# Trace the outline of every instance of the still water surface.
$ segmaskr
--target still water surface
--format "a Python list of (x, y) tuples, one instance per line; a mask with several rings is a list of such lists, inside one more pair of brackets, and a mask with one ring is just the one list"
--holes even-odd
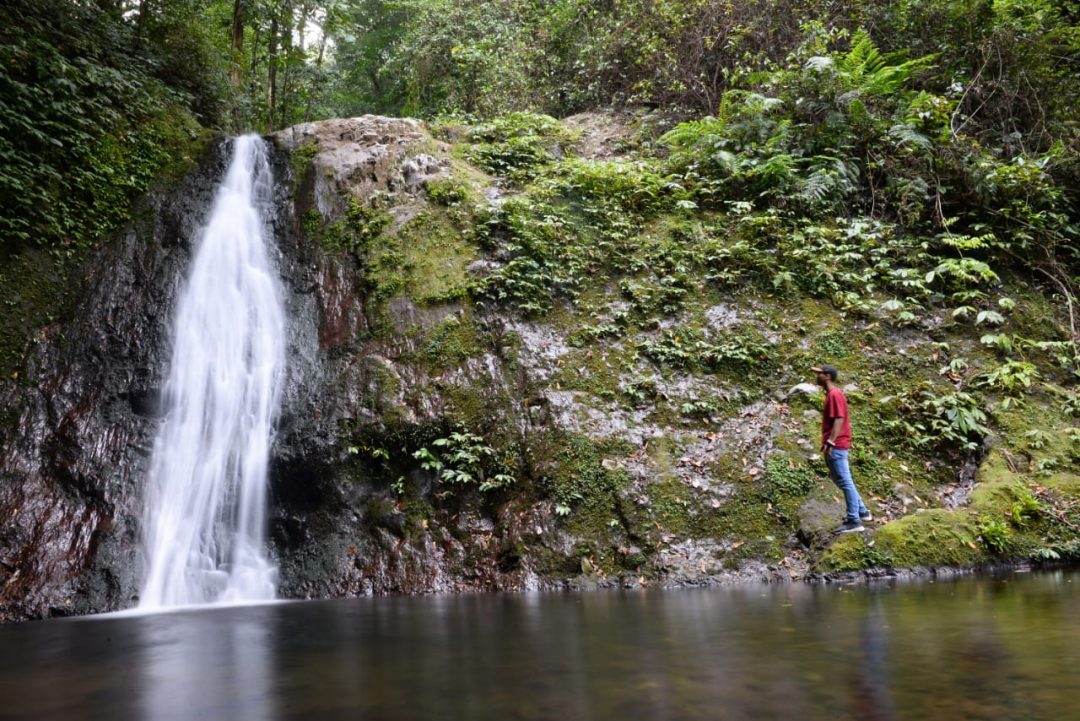
[(53, 620), (0, 627), (0, 719), (216, 719), (527, 720), (745, 719), (866, 720), (1080, 719), (1080, 573), (1054, 572), (933, 583), (838, 587), (800, 585), (703, 590), (362, 599), (226, 608), (146, 616)]

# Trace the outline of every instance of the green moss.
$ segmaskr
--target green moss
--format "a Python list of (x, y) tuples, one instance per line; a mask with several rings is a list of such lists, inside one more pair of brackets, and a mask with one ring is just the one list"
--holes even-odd
[(20, 251), (5, 260), (0, 270), (0, 286), (4, 289), (3, 298), (0, 302), (0, 376), (29, 381), (20, 374), (24, 349), (37, 330), (46, 324), (63, 319), (71, 310), (71, 303), (74, 298), (70, 268), (76, 266), (86, 253), (81, 251), (65, 262), (41, 250), (31, 248)]
[(372, 358), (364, 358), (362, 362), (364, 386), (361, 390), (360, 401), (363, 407), (369, 409), (382, 419), (384, 423), (391, 425), (404, 421), (408, 411), (399, 405), (397, 399), (402, 389), (400, 379), (385, 362)]
[(403, 289), (411, 298), (421, 303), (444, 302), (464, 297), (472, 283), (465, 268), (479, 257), (478, 251), (463, 235), (444, 210), (430, 209), (419, 214), (403, 225), (395, 234), (391, 246), (399, 257), (404, 278)]
[(840, 330), (834, 330), (817, 335), (814, 340), (813, 351), (816, 356), (821, 358), (823, 362), (835, 362), (839, 360), (848, 358), (850, 351), (850, 333)]
[(741, 559), (753, 558), (775, 561), (781, 559), (786, 553), (786, 540), (794, 530), (794, 514), (779, 508), (756, 492), (744, 488), (714, 511), (707, 512), (697, 537), (736, 539), (741, 544), (726, 560), (731, 566)]
[(707, 503), (702, 496), (672, 474), (668, 464), (674, 465), (674, 455), (661, 451), (650, 455), (656, 464), (655, 479), (646, 487), (649, 499), (648, 507), (637, 521), (641, 535), (666, 535), (680, 539), (724, 539), (735, 542), (723, 559), (727, 567), (736, 568), (740, 561), (748, 558), (778, 560), (786, 554), (785, 542), (794, 530), (794, 510), (797, 506), (796, 495), (778, 492), (764, 481), (756, 481), (749, 476), (734, 457), (722, 457), (709, 471), (718, 482), (734, 486), (733, 493), (717, 505)]
[(682, 538), (701, 537), (700, 527), (696, 515), (698, 504), (693, 497), (689, 488), (674, 478), (666, 475), (659, 475), (649, 485), (647, 490), (649, 501), (648, 521), (656, 525), (659, 530)]
[(76, 290), (82, 280), (74, 276), (98, 243), (117, 227), (131, 218), (135, 201), (140, 193), (152, 188), (165, 192), (200, 161), (214, 134), (199, 125), (186, 109), (166, 104), (149, 117), (137, 133), (123, 127), (100, 137), (90, 153), (84, 173), (88, 200), (63, 199), (54, 205), (64, 216), (56, 226), (62, 237), (53, 238), (48, 231), (37, 232), (31, 243), (11, 242), (0, 248), (0, 375), (10, 378), (19, 372), (23, 351), (34, 334), (46, 324), (66, 319), (73, 310)]
[(605, 446), (579, 434), (567, 434), (561, 441), (559, 450), (554, 458), (555, 468), (545, 483), (551, 497), (556, 503), (571, 509), (590, 511), (600, 510), (611, 511), (612, 495), (619, 485), (616, 475), (604, 467)]
[(349, 197), (345, 213), (341, 218), (326, 223), (315, 209), (308, 212), (304, 220), (305, 230), (316, 237), (328, 253), (350, 253), (363, 262), (369, 263), (373, 260), (374, 242), (391, 221), (391, 217), (384, 211), (370, 206), (364, 205), (354, 198)]
[[(1069, 517), (1080, 497), (1080, 476), (1067, 473), (1040, 476), (1016, 472), (1017, 458), (1005, 448), (993, 449), (979, 469), (978, 482), (972, 490), (968, 505), (955, 509), (932, 509), (916, 513), (885, 524), (865, 540), (841, 537), (819, 558), (818, 567), (827, 571), (853, 570), (882, 565), (898, 567), (931, 566), (969, 567), (994, 560), (1014, 561), (1029, 558), (1041, 559), (1071, 556), (1080, 550)], [(1012, 417), (1015, 424), (1023, 414)]]
[(932, 509), (913, 514), (884, 525), (874, 534), (879, 549), (890, 556), (899, 567), (930, 566), (967, 566), (975, 564), (985, 559), (984, 553), (978, 546), (977, 530), (970, 515), (966, 512), (941, 509)]
[(633, 532), (626, 517), (622, 495), (630, 480), (626, 472), (613, 462), (630, 451), (625, 444), (594, 440), (577, 433), (553, 432), (531, 447), (531, 464), (545, 469), (539, 488), (545, 496), (553, 500), (562, 524), (580, 542), (574, 553), (575, 557), (587, 556), (603, 570), (613, 570), (620, 567), (630, 567), (626, 556), (617, 552), (618, 546), (626, 541), (628, 532)]
[[(978, 526), (973, 516), (965, 511), (953, 511), (942, 509), (931, 509), (904, 517), (881, 526), (871, 537), (851, 535), (837, 539), (818, 560), (819, 569), (827, 571), (853, 570), (874, 565), (888, 565), (900, 568), (911, 568), (920, 566), (939, 567), (968, 567), (990, 560), (979, 539)], [(872, 541), (875, 552), (871, 556), (866, 553), (865, 549)]]
[[(995, 450), (979, 470), (979, 481), (972, 490), (969, 505), (956, 509), (931, 509), (916, 513), (885, 524), (869, 537), (873, 545), (864, 545), (857, 539), (838, 539), (821, 557), (818, 564), (821, 569), (834, 571), (851, 570), (878, 565), (899, 567), (930, 566), (970, 567), (993, 559), (1016, 560), (1035, 555), (1039, 549), (1056, 543), (1053, 531), (1057, 527), (1046, 503), (1035, 496), (1030, 480), (1011, 471), (1003, 454)], [(1068, 497), (1075, 498), (1080, 485), (1064, 476), (1046, 479)], [(874, 548), (874, 554), (867, 555), (867, 547)]]
[(305, 215), (303, 223), (307, 236), (320, 243), (327, 253), (350, 253), (360, 264), (359, 280), (363, 288), (377, 304), (396, 295), (406, 295), (418, 303), (435, 303), (464, 298), (471, 282), (466, 270), (467, 265), (478, 257), (477, 250), (469, 243), (445, 209), (431, 208), (418, 213), (398, 227), (392, 226), (392, 218), (384, 209), (364, 205), (350, 197), (347, 211), (342, 218), (326, 222), (318, 211), (312, 209)]
[(1003, 519), (1008, 516), (1012, 508), (1021, 498), (1030, 496), (1029, 486), (1022, 477), (1010, 472), (1000, 452), (994, 451), (979, 470), (979, 481), (973, 489), (969, 500), (972, 511), (982, 516), (997, 519)]
[(332, 254), (350, 254), (359, 264), (357, 283), (377, 302), (385, 301), (401, 290), (404, 284), (401, 274), (400, 259), (385, 251), (385, 243), (380, 242), (380, 235), (390, 220), (389, 216), (375, 209), (364, 206), (350, 197), (347, 212), (343, 217), (327, 222), (317, 210), (312, 209), (304, 216), (303, 225), (307, 237), (319, 243), (326, 252)]
[(589, 346), (572, 350), (561, 359), (561, 366), (555, 380), (562, 389), (585, 392), (606, 401), (614, 401), (623, 396), (622, 379), (624, 374), (636, 372), (634, 364), (635, 352), (621, 345), (595, 344)]
[(451, 317), (442, 323), (428, 330), (421, 341), (420, 359), (436, 370), (445, 370), (459, 365), (464, 361), (480, 354), (483, 350), (482, 336), (470, 317)]
[(1080, 498), (1080, 474), (1068, 473), (1059, 473), (1048, 477), (1039, 479), (1039, 484), (1046, 488), (1051, 489), (1076, 498)]
[(510, 396), (504, 388), (491, 385), (483, 375), (460, 382), (449, 383), (437, 381), (434, 389), (428, 387), (427, 393), (437, 392), (439, 398), (444, 404), (442, 414), (447, 421), (483, 434), (493, 446), (504, 448), (517, 444), (518, 438), (515, 427), (505, 421), (512, 416), (514, 407), (519, 401)]
[(1059, 472), (1080, 470), (1080, 422), (1064, 418), (1059, 399), (1060, 393), (1055, 393), (1052, 386), (1046, 390), (1040, 389), (1030, 393), (1019, 404), (1014, 403), (1004, 410), (999, 405), (994, 414), (1002, 447), (998, 455), (998, 465), (1007, 467), (1011, 470), (1039, 474), (1044, 476)]
[(864, 536), (856, 534), (847, 534), (836, 539), (819, 565), (828, 571), (839, 572), (855, 571), (872, 568), (886, 568), (894, 566), (895, 562), (891, 557), (877, 548), (875, 541)]
[(812, 467), (805, 463), (797, 463), (792, 459), (783, 454), (775, 453), (766, 458), (765, 469), (765, 482), (769, 496), (775, 499), (780, 499), (786, 497), (802, 497), (808, 494), (820, 479), (818, 472)]
[(314, 158), (318, 153), (318, 145), (314, 142), (310, 142), (302, 145), (291, 152), (290, 157), (290, 162), (292, 170), (294, 189), (299, 187), (303, 182), (308, 172)]

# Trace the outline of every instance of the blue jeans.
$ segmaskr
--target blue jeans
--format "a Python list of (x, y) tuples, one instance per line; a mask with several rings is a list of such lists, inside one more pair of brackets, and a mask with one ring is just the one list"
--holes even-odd
[(864, 504), (855, 486), (849, 467), (849, 450), (833, 449), (830, 455), (825, 456), (826, 463), (832, 480), (843, 492), (846, 504), (846, 522), (858, 522), (861, 515), (868, 515), (869, 511)]

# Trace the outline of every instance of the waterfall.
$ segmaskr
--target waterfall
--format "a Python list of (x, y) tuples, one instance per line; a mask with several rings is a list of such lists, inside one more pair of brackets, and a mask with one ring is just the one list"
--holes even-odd
[(193, 264), (177, 305), (170, 368), (164, 395), (165, 415), (154, 445), (144, 515), (143, 559), (146, 573), (138, 607), (148, 610), (181, 605), (268, 600), (275, 596), (276, 568), (265, 552), (268, 462), (284, 369), (286, 334), (282, 298), (268, 252), (268, 218), (273, 182), (265, 144), (256, 134), (232, 139), (232, 158), (194, 252)]

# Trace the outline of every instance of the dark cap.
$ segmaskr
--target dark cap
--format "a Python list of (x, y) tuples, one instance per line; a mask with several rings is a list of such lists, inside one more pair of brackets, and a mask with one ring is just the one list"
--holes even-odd
[(812, 367), (811, 370), (817, 373), (824, 373), (830, 376), (833, 381), (836, 381), (838, 376), (838, 371), (834, 366), (825, 364)]

